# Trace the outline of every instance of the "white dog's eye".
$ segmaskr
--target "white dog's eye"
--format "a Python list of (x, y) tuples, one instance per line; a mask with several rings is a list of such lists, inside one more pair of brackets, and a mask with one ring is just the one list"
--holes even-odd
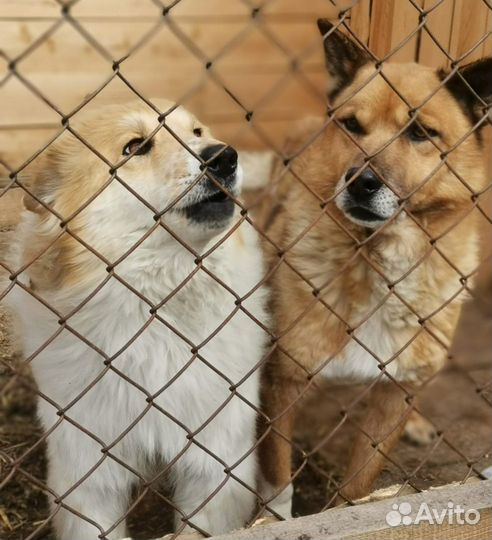
[(152, 139), (146, 142), (142, 145), (145, 139), (143, 138), (135, 138), (128, 142), (123, 148), (122, 155), (128, 155), (132, 154), (137, 155), (143, 155), (148, 153), (151, 149), (153, 145), (153, 141)]
[(193, 130), (193, 134), (197, 137), (201, 137), (202, 135), (202, 128), (197, 127), (199, 128), (194, 128)]

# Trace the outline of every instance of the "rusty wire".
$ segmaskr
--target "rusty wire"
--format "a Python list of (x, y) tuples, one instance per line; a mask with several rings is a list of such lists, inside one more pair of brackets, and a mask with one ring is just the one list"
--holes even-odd
[[(337, 109), (329, 108), (321, 128), (293, 153), (285, 153), (255, 122), (255, 110), (267, 105), (285, 81), (294, 78), (315, 98), (325, 103), (324, 90), (316, 87), (304, 74), (300, 66), (315, 45), (292, 55), (272, 33), (262, 17), (262, 10), (275, 0), (264, 0), (259, 4), (246, 0), (241, 0), (251, 15), (249, 22), (212, 57), (208, 57), (180, 28), (173, 18), (173, 9), (184, 0), (165, 3), (155, 0), (156, 14), (151, 27), (128, 51), (123, 58), (115, 58), (72, 14), (72, 9), (80, 0), (58, 1), (60, 14), (47, 29), (15, 58), (0, 52), (8, 67), (8, 72), (0, 82), (0, 89), (13, 77), (58, 115), (60, 124), (52, 137), (18, 167), (12, 168), (3, 158), (0, 162), (10, 175), (1, 192), (0, 197), (11, 189), (20, 189), (57, 218), (60, 224), (59, 235), (20, 268), (11, 268), (1, 260), (0, 267), (9, 274), (10, 283), (0, 294), (0, 301), (17, 285), (56, 315), (60, 329), (22, 362), (25, 367), (65, 329), (100, 356), (105, 367), (70, 404), (62, 407), (40, 391), (7, 360), (0, 358), (1, 365), (12, 374), (12, 382), (20, 378), (30, 391), (56, 408), (60, 419), (33, 444), (13, 459), (0, 448), (0, 456), (8, 466), (0, 478), (0, 489), (17, 477), (22, 477), (55, 499), (56, 507), (43, 522), (32, 528), (27, 538), (38, 538), (55, 513), (63, 507), (97, 527), (104, 539), (148, 493), (153, 493), (161, 501), (181, 514), (183, 523), (177, 534), (187, 523), (205, 535), (193, 522), (193, 516), (232, 478), (254, 493), (258, 501), (258, 510), (251, 522), (268, 506), (254, 486), (248, 486), (234, 474), (235, 464), (224, 462), (195, 438), (235, 396), (247, 403), (281, 438), (286, 438), (271, 424), (275, 421), (240, 394), (241, 382), (234, 384), (200, 353), (204, 346), (240, 311), (263, 328), (271, 338), (270, 346), (251, 372), (261, 368), (274, 351), (279, 351), (306, 372), (306, 384), (290, 407), (294, 407), (318, 384), (314, 377), (345, 345), (323, 361), (314, 373), (310, 372), (278, 342), (282, 335), (258, 321), (242, 303), (260, 287), (271, 280), (277, 268), (284, 263), (313, 293), (312, 301), (284, 332), (288, 331), (315, 306), (321, 305), (344, 325), (347, 334), (377, 362), (380, 373), (377, 379), (366, 386), (347, 407), (337, 403), (342, 416), (333, 430), (322, 437), (314, 448), (307, 449), (294, 440), (287, 440), (302, 458), (291, 473), (293, 481), (308, 467), (326, 481), (334, 481), (313, 459), (318, 449), (327, 444), (346, 422), (362, 430), (352, 412), (380, 380), (390, 380), (404, 391), (410, 408), (423, 413), (414, 403), (415, 393), (411, 393), (390, 375), (386, 367), (422, 333), (426, 333), (448, 353), (452, 369), (459, 370), (469, 383), (475, 394), (490, 406), (490, 383), (479, 385), (465, 368), (452, 363), (449, 347), (426, 323), (438, 312), (450, 304), (459, 293), (475, 294), (469, 283), (473, 275), (464, 275), (439, 247), (438, 239), (431, 236), (407, 207), (406, 200), (402, 200), (398, 211), (382, 228), (386, 227), (403, 212), (428, 236), (428, 250), (396, 281), (389, 280), (366, 254), (364, 247), (379, 231), (372, 232), (362, 240), (358, 239), (328, 210), (327, 203), (335, 199), (337, 192), (326, 200), (312, 190), (303, 179), (303, 172), (295, 161), (332, 122), (347, 135), (365, 156), (365, 162), (351, 182), (369, 165), (388, 188), (393, 189), (371, 160), (396, 140), (407, 127), (418, 120), (419, 109), (438, 92), (440, 86), (419, 105), (413, 108), (398, 91), (382, 70), (383, 65), (412, 39), (425, 33), (448, 59), (452, 68), (443, 83), (458, 72), (460, 66), (491, 34), (490, 30), (457, 59), (453, 57), (427, 26), (427, 18), (444, 0), (439, 0), (426, 10), (414, 0), (407, 0), (418, 13), (418, 23), (414, 30), (383, 57), (378, 57), (353, 31), (350, 25), (350, 11), (340, 12), (336, 28), (343, 28), (374, 61), (377, 69), (372, 77), (380, 76), (408, 107), (409, 121), (375, 152), (369, 155), (336, 117)], [(204, 67), (203, 80), (189, 88), (177, 102), (177, 106), (199, 91), (204, 81), (211, 81), (237, 104), (243, 113), (247, 129), (253, 129), (266, 148), (273, 150), (284, 167), (279, 176), (290, 174), (319, 201), (319, 215), (286, 247), (281, 249), (254, 220), (255, 203), (248, 207), (238, 198), (233, 201), (241, 208), (240, 219), (207, 253), (200, 255), (162, 221), (161, 217), (205, 176), (223, 189), (207, 171), (206, 164), (166, 123), (166, 116), (174, 110), (161, 111), (124, 74), (125, 61), (148, 43), (163, 26), (167, 28)], [(118, 174), (118, 170), (132, 155), (113, 163), (71, 126), (71, 119), (92, 102), (114, 79), (119, 79), (136, 97), (146, 103), (156, 114), (158, 125), (147, 139), (164, 129), (206, 167), (187, 190), (160, 211), (133, 190)], [(112, 73), (72, 110), (66, 114), (25, 75), (18, 70), (19, 65), (50, 38), (64, 23), (70, 25), (112, 69)], [(107, 181), (70, 216), (62, 216), (28, 189), (22, 178), (22, 172), (65, 132), (69, 132), (108, 167)], [(83, 301), (64, 317), (33, 290), (18, 279), (20, 274), (48, 251), (59, 238), (67, 234), (106, 265), (107, 276)], [(130, 249), (115, 261), (110, 261), (71, 230), (70, 222), (113, 182), (118, 182), (152, 212), (155, 223)], [(116, 280), (149, 307), (149, 318), (131, 339), (111, 357), (71, 326), (70, 319), (92, 299), (111, 278)], [(195, 257), (196, 268), (167, 296), (156, 305), (130, 285), (118, 272), (118, 265), (161, 226)], [(251, 108), (242, 103), (213, 67), (215, 63), (252, 28), (258, 29), (288, 60), (288, 69), (273, 87)], [(69, 422), (101, 446), (101, 459), (65, 493), (54, 493), (43, 479), (34, 477), (25, 467), (26, 459), (32, 456), (62, 422)], [(190, 349), (190, 358), (174, 377), (152, 394), (118, 369), (113, 363), (147, 328), (156, 319), (187, 343)], [(147, 404), (141, 414), (112, 442), (103, 441), (70, 417), (70, 409), (110, 370), (139, 391)], [(201, 343), (194, 343), (159, 314), (158, 310), (184, 287), (199, 272), (204, 272), (235, 297), (235, 307), (218, 328)], [(63, 501), (108, 459), (116, 461), (140, 481), (143, 489), (118, 522), (106, 531)], [(151, 409), (155, 409), (181, 427), (187, 434), (188, 444), (149, 481), (110, 451)], [(241, 297), (207, 267), (207, 257), (230, 237), (243, 222), (250, 223), (277, 254), (277, 261), (260, 282)], [(201, 361), (226, 381), (230, 388), (230, 396), (197, 430), (192, 431), (155, 402), (156, 398), (180, 376), (195, 360)], [(354, 255), (329, 282), (317, 287), (285, 257), (291, 248), (327, 214), (354, 242)], [(196, 445), (224, 467), (224, 480), (191, 515), (185, 515), (155, 486), (192, 445)], [(362, 257), (365, 263), (385, 281), (388, 289), (384, 298), (353, 327), (320, 296), (320, 290), (331, 285), (356, 257)], [(460, 277), (461, 288), (433, 313), (422, 316), (398, 291), (396, 286), (410, 275), (432, 251), (438, 253)], [(390, 359), (383, 361), (354, 334), (390, 297), (397, 298), (418, 321), (420, 328), (407, 344)], [(468, 471), (464, 478), (455, 478), (463, 482), (472, 474), (481, 476), (477, 464), (483, 456), (468, 457), (441, 431), (411, 471), (379, 448), (379, 441), (372, 440), (374, 450), (400, 471), (404, 480), (399, 492), (408, 484), (419, 490), (415, 476), (440, 444), (446, 445), (466, 466)], [(477, 194), (449, 163), (447, 157), (454, 147), (441, 155), (441, 162), (415, 190), (419, 189), (442, 167), (446, 167), (470, 192), (474, 207), (490, 224), (490, 217), (481, 205), (481, 197), (490, 189), (490, 184)], [(482, 123), (491, 121), (484, 115), (465, 137), (472, 136)], [(254, 452), (265, 436), (265, 432), (242, 459)], [(439, 373), (427, 380), (420, 392), (437, 377)], [(336, 493), (322, 507), (327, 508), (334, 500)], [(337, 493), (344, 485), (335, 481)], [(459, 219), (441, 237), (459, 224)], [(246, 128), (241, 125), (236, 134)]]

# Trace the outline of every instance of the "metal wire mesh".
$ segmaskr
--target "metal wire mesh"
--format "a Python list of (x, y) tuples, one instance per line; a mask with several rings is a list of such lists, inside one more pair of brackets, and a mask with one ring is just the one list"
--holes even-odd
[[(431, 319), (464, 292), (475, 298), (472, 279), (490, 263), (489, 247), (483, 250), (479, 266), (466, 275), (441, 248), (439, 238), (454, 231), (455, 222), (438, 238), (426, 230), (421, 218), (410, 211), (408, 200), (438, 172), (434, 170), (400, 202), (399, 210), (383, 226), (360, 238), (329, 210), (338, 193), (327, 198), (311, 189), (298, 160), (328, 126), (336, 124), (359, 150), (365, 159), (351, 183), (370, 167), (387, 188), (394, 191), (386, 171), (378, 168), (377, 157), (419, 119), (419, 110), (440, 91), (440, 86), (419, 105), (409, 103), (383, 69), (411, 43), (416, 43), (414, 59), (426, 60), (422, 52), (424, 40), (430, 40), (450, 69), (442, 81), (442, 87), (473, 57), (489, 46), (492, 33), (487, 25), (459, 55), (450, 53), (451, 38), (444, 42), (428, 22), (438, 9), (454, 2), (443, 0), (432, 3), (407, 0), (394, 3), (396, 13), (403, 7), (416, 13), (417, 25), (382, 54), (374, 52), (365, 29), (356, 30), (352, 11), (326, 0), (326, 10), (337, 16), (335, 27), (350, 36), (377, 66), (372, 77), (380, 77), (408, 108), (408, 121), (371, 154), (341, 122), (337, 111), (360, 91), (361, 87), (334, 109), (330, 105), (320, 128), (309, 133), (293, 151), (281, 143), (286, 137), (285, 128), (274, 135), (259, 121), (292, 78), (322, 111), (327, 106), (325, 91), (304, 62), (320, 45), (311, 11), (300, 7), (296, 12), (268, 14), (276, 0), (261, 1), (239, 0), (240, 16), (222, 6), (212, 8), (210, 17), (222, 26), (241, 22), (238, 29), (212, 54), (202, 49), (182, 26), (182, 20), (193, 20), (193, 12), (180, 19), (180, 10), (187, 0), (168, 2), (149, 0), (143, 20), (147, 29), (128, 47), (123, 57), (116, 57), (89, 28), (90, 19), (76, 13), (85, 0), (56, 1), (42, 32), (15, 55), (0, 51), (5, 67), (0, 84), (0, 91), (13, 81), (45, 105), (57, 121), (41, 127), (51, 132), (34, 152), (23, 154), (20, 165), (2, 155), (0, 164), (7, 174), (0, 197), (20, 190), (59, 220), (58, 236), (27, 259), (21, 268), (13, 268), (2, 258), (0, 267), (8, 279), (0, 294), (0, 301), (18, 286), (58, 318), (59, 330), (22, 361), (13, 353), (0, 356), (3, 375), (1, 394), (5, 400), (20, 389), (57, 409), (59, 420), (46, 432), (33, 431), (26, 441), (14, 443), (2, 434), (0, 487), (6, 492), (13, 486), (27, 486), (55, 500), (50, 511), (41, 502), (40, 519), (30, 519), (31, 508), (22, 508), (22, 488), (18, 488), (14, 500), (0, 516), (8, 538), (40, 538), (49, 535), (50, 520), (63, 508), (98, 528), (100, 538), (106, 538), (151, 494), (160, 506), (171, 508), (181, 516), (180, 533), (186, 524), (206, 535), (210, 532), (194, 524), (194, 516), (231, 481), (239, 482), (256, 497), (257, 507), (247, 524), (252, 524), (270, 504), (254, 485), (247, 485), (235, 471), (242, 460), (254, 453), (272, 430), (285, 440), (270, 417), (242, 394), (243, 380), (235, 381), (226, 376), (202, 351), (239, 312), (262, 328), (271, 342), (245, 378), (260, 371), (273, 355), (281, 353), (306, 374), (292, 407), (307, 398), (306, 413), (312, 420), (320, 398), (335, 414), (328, 423), (313, 419), (314, 429), (302, 425), (289, 443), (295, 452), (291, 476), (296, 488), (297, 513), (320, 511), (331, 506), (351, 477), (342, 480), (326, 449), (336, 443), (344, 426), (353, 434), (364, 430), (359, 417), (371, 390), (384, 379), (400, 388), (409, 406), (438, 427), (436, 438), (424, 449), (410, 448), (398, 455), (385, 453), (380, 443), (366, 432), (375, 454), (382, 454), (387, 468), (381, 483), (398, 480), (398, 494), (410, 487), (418, 491), (425, 485), (453, 480), (463, 482), (473, 475), (480, 477), (490, 452), (488, 440), (481, 440), (474, 453), (414, 403), (417, 394), (424, 394), (429, 387), (449, 391), (445, 378), (462, 387), (460, 397), (476, 405), (490, 424), (490, 374), (483, 375), (483, 365), (469, 365), (454, 358), (449, 345), (433, 327)], [(226, 142), (236, 145), (253, 133), (259, 147), (273, 151), (277, 162), (275, 184), (290, 175), (319, 202), (319, 212), (286, 247), (276, 244), (269, 227), (274, 201), (270, 193), (256, 193), (247, 204), (239, 197), (232, 197), (241, 217), (204, 253), (200, 253), (160, 218), (205, 178), (219, 186), (203, 158), (165, 123), (176, 107), (198, 97), (210, 83), (243, 121), (234, 123)], [(91, 108), (100, 96), (115, 80), (153, 111), (159, 124), (147, 139), (164, 129), (204, 167), (192, 184), (163, 210), (137, 193), (119, 172), (132, 155), (113, 162), (77, 129), (77, 114)], [(339, 319), (349, 338), (373, 357), (381, 373), (369, 383), (348, 392), (327, 390), (317, 375), (345, 346), (310, 371), (282, 345), (282, 333), (257, 318), (245, 305), (248, 298), (275, 282), (277, 268), (287, 266), (312, 294), (312, 302), (292, 324), (296, 324), (317, 305)], [(320, 287), (288, 260), (290, 250), (328, 215), (353, 242), (353, 259), (360, 258), (388, 286), (385, 296), (353, 326), (324, 299), (321, 291), (346, 273), (346, 265)], [(380, 358), (355, 333), (390, 299), (397, 299), (418, 321), (420, 328), (403, 349), (409, 346), (424, 333), (447, 351), (448, 367), (428, 377), (423, 386), (410, 390), (387, 371), (402, 350), (388, 359)], [(60, 215), (30, 187), (23, 175), (57, 140), (67, 132), (107, 166), (107, 181), (70, 215)], [(23, 70), (24, 63), (60, 31), (69, 27), (110, 70), (69, 112)], [(19, 277), (51, 249), (59, 238), (68, 237), (104, 265), (108, 276), (67, 314), (58, 312), (37, 290), (27, 285)], [(73, 230), (71, 223), (113, 183), (119, 183), (153, 215), (154, 223), (118, 260), (110, 260)], [(176, 100), (177, 105), (162, 111), (139, 87), (139, 82), (124, 74), (126, 65), (152, 42), (164, 28), (194, 60), (203, 73)], [(150, 318), (114, 355), (101, 349), (72, 325), (73, 317), (97, 295), (109, 281), (116, 281), (147, 308)], [(194, 257), (195, 267), (169, 295), (157, 302), (150, 300), (119, 273), (120, 265), (158, 229), (163, 229)], [(32, 381), (28, 367), (63, 332), (68, 332), (99, 357), (104, 368), (64, 407), (40, 391)], [(155, 322), (161, 323), (189, 346), (190, 358), (172, 379), (164, 383), (157, 392), (151, 392), (117, 368), (117, 359)], [(205, 340), (197, 344), (158, 311), (199, 275), (203, 273), (235, 298), (234, 309)], [(143, 409), (114, 440), (103, 440), (71, 416), (71, 409), (110, 373), (122, 379), (140, 394)], [(230, 395), (200, 427), (192, 429), (159, 405), (158, 398), (194, 361), (202, 362), (228, 385)], [(276, 258), (269, 271), (247, 294), (238, 294), (208, 267), (209, 256), (225, 244), (244, 222), (252, 226)], [(141, 485), (130, 506), (108, 530), (65, 500), (103, 465), (107, 461), (116, 462)], [(187, 444), (150, 477), (119, 458), (113, 448), (128, 435), (149, 411), (156, 411), (186, 431)], [(274, 84), (252, 105), (235, 91), (221, 66), (222, 59), (254, 30), (283, 57), (282, 70)], [(45, 479), (42, 453), (45, 443), (61, 424), (69, 423), (100, 446), (101, 459), (64, 493), (56, 493)], [(237, 463), (228, 463), (200, 442), (198, 435), (215, 420), (233, 397), (251, 407), (268, 428)], [(187, 515), (158, 484), (190, 449), (196, 446), (223, 467), (223, 481)], [(416, 260), (396, 279), (387, 276), (368, 253), (367, 246), (404, 213), (429, 239), (428, 251)], [(409, 303), (398, 287), (432, 254), (437, 254), (454, 270), (461, 285), (436, 311), (425, 315)], [(476, 192), (451, 164), (448, 156), (465, 140), (490, 122), (487, 103), (483, 103), (484, 110), (465, 137), (443, 153), (432, 137), (428, 138), (442, 155), (438, 170), (446, 167), (469, 192), (473, 204), (469, 211), (480, 214), (482, 227), (490, 227), (491, 219), (487, 204), (491, 183)], [(274, 32), (279, 20), (298, 20), (303, 17), (313, 21), (312, 42), (294, 54)], [(450, 459), (456, 466), (445, 476), (435, 461)], [(267, 200), (268, 220), (262, 219), (258, 211)], [(300, 119), (305, 113), (301, 104), (290, 104)], [(378, 2), (367, 2), (367, 13), (375, 13)], [(480, 3), (490, 19), (492, 7), (484, 0)], [(272, 120), (282, 120), (282, 114), (275, 111)], [(100, 21), (108, 21), (112, 15), (102, 15)], [(200, 24), (205, 18), (197, 15), (195, 23)], [(468, 335), (468, 346), (476, 337)], [(384, 26), (375, 30), (384, 35)], [(143, 525), (137, 519), (136, 530)]]

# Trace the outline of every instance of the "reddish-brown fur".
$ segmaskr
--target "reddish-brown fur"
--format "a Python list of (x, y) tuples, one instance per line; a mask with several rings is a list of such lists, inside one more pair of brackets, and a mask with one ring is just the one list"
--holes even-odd
[[(291, 481), (291, 444), (295, 409), (292, 405), (312, 378), (353, 339), (353, 331), (377, 313), (384, 339), (391, 339), (401, 350), (382, 372), (339, 493), (351, 500), (367, 494), (387, 455), (398, 439), (412, 406), (405, 399), (442, 367), (456, 327), (464, 294), (463, 285), (470, 286), (470, 279), (478, 264), (477, 212), (473, 195), (480, 191), (484, 180), (482, 149), (478, 138), (470, 132), (472, 123), (457, 99), (443, 86), (436, 71), (417, 64), (385, 64), (382, 71), (404, 99), (399, 96), (369, 62), (356, 66), (351, 83), (341, 88), (332, 104), (339, 119), (355, 115), (368, 134), (349, 134), (333, 121), (308, 121), (287, 142), (287, 152), (293, 157), (286, 171), (279, 163), (267, 205), (277, 207), (268, 234), (278, 249), (269, 246), (271, 264), (277, 268), (272, 278), (274, 312), (279, 347), (265, 369), (262, 405), (272, 428), (261, 445), (260, 456), (264, 478), (279, 492)], [(335, 186), (349, 168), (362, 166), (367, 155), (371, 157), (370, 164), (401, 199), (407, 216), (388, 220), (377, 232), (351, 222), (334, 203)], [(403, 134), (395, 137), (409, 120), (408, 110), (418, 106), (418, 121), (441, 134), (432, 141), (416, 143)], [(393, 383), (385, 373), (395, 367), (399, 384)], [(389, 360), (375, 357), (374, 362)], [(315, 135), (313, 143), (305, 145)]]

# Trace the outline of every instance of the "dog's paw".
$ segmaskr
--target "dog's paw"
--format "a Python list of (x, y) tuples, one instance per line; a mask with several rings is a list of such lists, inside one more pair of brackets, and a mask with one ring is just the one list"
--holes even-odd
[(252, 527), (254, 527), (266, 525), (280, 521), (279, 519), (272, 515), (268, 515), (268, 516), (261, 517), (257, 519), (256, 520), (252, 525)]
[(284, 519), (288, 519), (292, 517), (291, 508), (292, 508), (293, 486), (291, 482), (283, 488), (275, 487), (262, 477), (261, 476), (259, 483), (259, 491), (263, 499), (266, 501), (267, 505), (263, 510), (263, 512), (260, 518), (274, 516), (279, 516)]
[(406, 440), (415, 445), (423, 446), (431, 444), (437, 437), (437, 432), (435, 428), (431, 423), (418, 413), (416, 411), (412, 411), (406, 423), (404, 430), (404, 436)]

